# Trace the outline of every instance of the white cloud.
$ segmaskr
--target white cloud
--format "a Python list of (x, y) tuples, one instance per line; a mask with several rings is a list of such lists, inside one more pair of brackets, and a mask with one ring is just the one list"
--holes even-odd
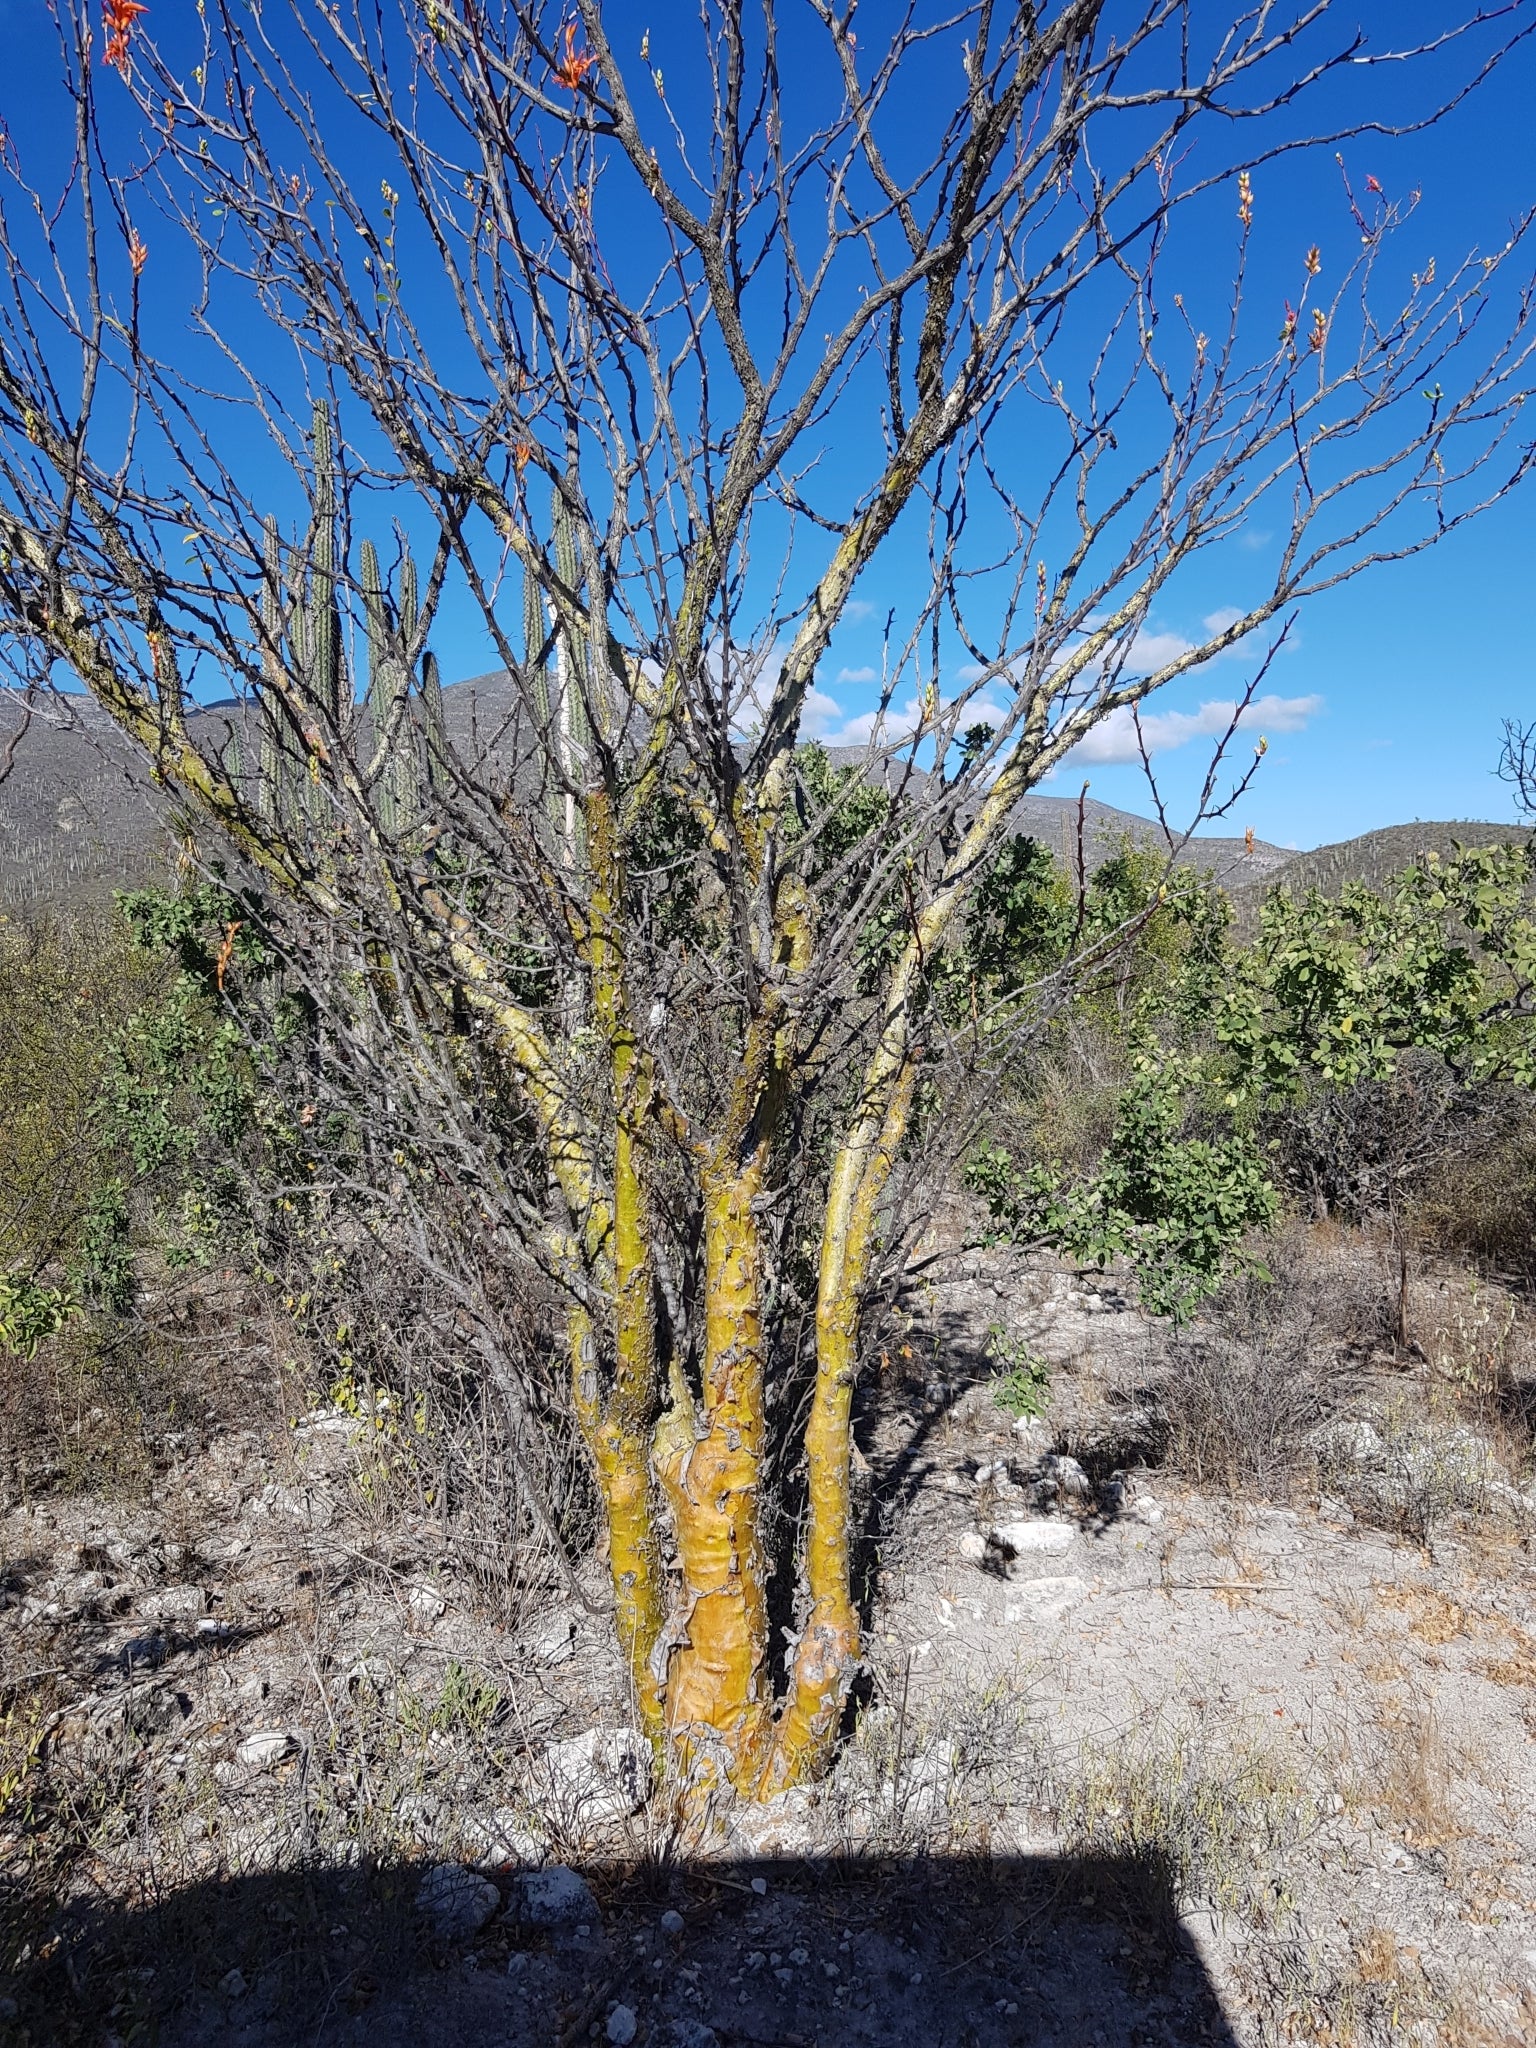
[[(889, 708), (882, 721), (875, 710), (845, 716), (835, 699), (820, 691), (810, 692), (801, 733), (830, 747), (868, 747), (879, 723), (879, 744), (888, 747), (901, 746), (917, 732), (923, 721), (919, 699), (915, 694), (903, 706)], [(1001, 724), (1008, 714), (1006, 706), (983, 695), (966, 705), (965, 724)]]
[(1196, 644), (1183, 635), (1172, 631), (1161, 631), (1143, 627), (1136, 633), (1121, 672), (1137, 674), (1157, 669), (1188, 654)]
[[(1165, 753), (1198, 738), (1216, 738), (1228, 729), (1238, 708), (1234, 700), (1211, 700), (1194, 712), (1157, 712), (1142, 714), (1141, 731), (1149, 754)], [(1131, 709), (1121, 708), (1110, 713), (1071, 753), (1073, 763), (1116, 764), (1137, 762), (1141, 756)], [(1270, 734), (1301, 731), (1323, 709), (1324, 699), (1317, 695), (1287, 698), (1271, 693), (1249, 704), (1238, 719), (1239, 728)]]
[(866, 621), (874, 612), (876, 606), (869, 600), (851, 599), (843, 606), (842, 618), (850, 623), (860, 623)]
[(1204, 617), (1203, 624), (1207, 634), (1213, 636), (1225, 631), (1238, 622), (1245, 614), (1240, 606), (1222, 606)]
[[(1188, 655), (1238, 622), (1246, 614), (1241, 607), (1227, 604), (1204, 616), (1200, 640), (1175, 630), (1142, 626), (1135, 634), (1123, 658), (1115, 664), (1117, 677), (1132, 677), (1151, 673)], [(1261, 631), (1245, 635), (1209, 659), (1256, 658), (1264, 640)], [(974, 682), (992, 672), (971, 662), (956, 670), (960, 682)], [(1297, 644), (1294, 634), (1286, 644), (1293, 648)], [(1089, 621), (1090, 628), (1102, 622), (1096, 618)]]
[[(1134, 638), (1122, 673), (1137, 674), (1153, 671), (1186, 655), (1227, 631), (1245, 616), (1245, 608), (1226, 604), (1203, 616), (1201, 636), (1197, 641), (1179, 632), (1141, 628)], [(1218, 651), (1211, 659), (1254, 658), (1258, 653), (1263, 636), (1260, 630), (1245, 635)], [(1288, 645), (1295, 645), (1294, 635)]]
[(801, 728), (802, 737), (809, 740), (823, 740), (843, 723), (844, 713), (838, 701), (827, 693), (813, 687), (808, 691), (802, 715)]
[(838, 684), (861, 684), (878, 680), (878, 671), (868, 665), (854, 668), (842, 668), (835, 679)]

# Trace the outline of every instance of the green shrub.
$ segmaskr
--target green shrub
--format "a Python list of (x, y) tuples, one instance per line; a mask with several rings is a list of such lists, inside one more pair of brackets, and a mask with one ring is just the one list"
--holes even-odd
[(1001, 1324), (992, 1324), (987, 1333), (986, 1354), (1000, 1370), (992, 1388), (993, 1401), (1002, 1411), (1017, 1419), (1039, 1417), (1045, 1412), (1050, 1396), (1050, 1365), (1019, 1339), (1010, 1337)]
[(27, 1360), (34, 1358), (41, 1342), (58, 1334), (81, 1306), (69, 1289), (46, 1286), (23, 1275), (0, 1273), (0, 1349)]

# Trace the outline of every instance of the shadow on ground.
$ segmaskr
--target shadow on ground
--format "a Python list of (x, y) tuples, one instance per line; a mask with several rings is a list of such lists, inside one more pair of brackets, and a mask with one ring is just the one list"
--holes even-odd
[(1149, 1863), (1040, 1857), (861, 1858), (725, 1864), (679, 1860), (583, 1870), (586, 1892), (568, 1884), (562, 1925), (533, 1925), (534, 1898), (514, 1873), (490, 1872), (467, 1917), (490, 1912), (481, 1928), (444, 1938), (418, 1911), (423, 1866), (403, 1864), (256, 1875), (191, 1885), (127, 1910), (73, 1908), (39, 1918), (37, 1901), (13, 1890), (3, 1903), (8, 1930), (32, 1923), (30, 1954), (12, 1954), (0, 2035), (18, 2048), (301, 2048), (527, 2048), (611, 2041), (643, 2048), (831, 2048), (842, 2043), (908, 2048), (1176, 2048), (1235, 2042), (1202, 1964), (1177, 1916), (1166, 1873)]

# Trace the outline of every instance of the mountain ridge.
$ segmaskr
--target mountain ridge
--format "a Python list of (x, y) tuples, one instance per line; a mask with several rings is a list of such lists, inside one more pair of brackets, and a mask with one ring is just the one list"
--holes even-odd
[[(9, 777), (0, 786), (0, 911), (13, 914), (109, 899), (114, 889), (146, 881), (174, 857), (178, 844), (165, 797), (106, 713), (84, 693), (56, 693), (38, 700)], [(1183, 845), (1182, 859), (1207, 871), (1239, 901), (1255, 902), (1272, 885), (1330, 890), (1352, 878), (1378, 884), (1423, 851), (1525, 841), (1529, 828), (1483, 820), (1404, 822), (1306, 850), (1230, 834), (1195, 834)], [(1079, 831), (1084, 862), (1090, 873), (1127, 843), (1163, 846), (1165, 833), (1155, 821), (1088, 796), (1081, 799), (1034, 791), (1022, 798), (1009, 818), (1010, 829), (1038, 838), (1072, 870), (1078, 861)], [(473, 751), (494, 752), (502, 735), (513, 729), (516, 707), (505, 671), (452, 684), (443, 694), (451, 739)], [(188, 714), (194, 731), (206, 720), (223, 721), (225, 738), (245, 723), (238, 700), (223, 700)], [(861, 749), (832, 749), (829, 754), (842, 766), (866, 760)], [(0, 716), (0, 742), (11, 722)], [(0, 689), (0, 705), (16, 694)]]

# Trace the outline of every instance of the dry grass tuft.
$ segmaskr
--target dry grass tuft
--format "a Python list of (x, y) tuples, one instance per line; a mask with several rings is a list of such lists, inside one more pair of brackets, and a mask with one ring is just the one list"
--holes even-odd
[(1225, 1747), (1202, 1728), (1141, 1732), (1106, 1745), (1085, 1745), (1070, 1772), (1059, 1777), (1053, 1800), (1057, 1825), (1068, 1851), (1150, 1865), (1165, 1873), (1170, 1896), (1182, 1904), (1201, 1902), (1261, 1927), (1285, 1921), (1293, 1904), (1278, 1873), (1283, 1854), (1317, 1823), (1316, 1804), (1290, 1751), (1240, 1730)]
[(1329, 1960), (1299, 1939), (1251, 1951), (1241, 1970), (1250, 2002), (1265, 2012), (1264, 2042), (1309, 2044), (1309, 2048), (1383, 2048), (1410, 2039), (1425, 2048), (1458, 2048), (1459, 2037), (1446, 2029), (1455, 2008), (1453, 1996), (1422, 1963), (1418, 1950), (1387, 1925), (1373, 1924), (1355, 1933), (1344, 1956)]
[(1452, 1799), (1454, 1772), (1439, 1719), (1431, 1706), (1389, 1699), (1380, 1703), (1376, 1709), (1377, 1750), (1372, 1773), (1371, 1802), (1378, 1812), (1401, 1831), (1410, 1847), (1422, 1849), (1451, 1848), (1462, 1833)]
[(1519, 1650), (1501, 1658), (1482, 1659), (1472, 1667), (1478, 1674), (1500, 1686), (1514, 1688), (1536, 1688), (1536, 1656), (1527, 1650)]
[(1468, 1632), (1468, 1616), (1463, 1608), (1438, 1591), (1410, 1586), (1380, 1586), (1375, 1591), (1375, 1601), (1381, 1607), (1409, 1614), (1407, 1629), (1409, 1634), (1431, 1645), (1443, 1645)]

